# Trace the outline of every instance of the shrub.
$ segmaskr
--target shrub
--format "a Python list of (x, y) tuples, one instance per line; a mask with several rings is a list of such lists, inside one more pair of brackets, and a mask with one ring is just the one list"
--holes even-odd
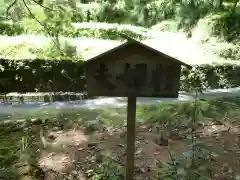
[[(28, 12), (23, 1), (16, 1), (16, 2), (9, 10), (8, 14), (13, 22), (17, 22), (23, 18), (28, 16)], [(10, 6), (11, 1), (7, 6), (6, 9), (8, 6), (9, 4)]]
[(219, 52), (219, 56), (226, 59), (235, 60), (239, 60), (240, 58), (239, 45), (235, 45), (234, 47), (224, 49)]
[(99, 17), (101, 13), (102, 9), (102, 8), (101, 4), (96, 3), (92, 3), (90, 4), (82, 4), (78, 6), (77, 6), (76, 10), (73, 15), (72, 20), (72, 22), (90, 22), (88, 21), (98, 22), (100, 21), (100, 17)]
[(19, 56), (26, 57), (31, 54), (28, 50), (31, 45), (31, 44), (28, 43), (24, 41), (21, 43), (19, 43), (7, 46), (2, 46), (0, 52), (0, 56), (2, 57), (6, 57), (6, 58), (10, 57), (13, 58), (11, 57), (19, 58)]
[(195, 66), (192, 70), (188, 70), (184, 68), (182, 69), (181, 80), (181, 85), (180, 89), (187, 91), (193, 88), (197, 88), (203, 90), (203, 89), (214, 88), (214, 89), (219, 88), (223, 88), (236, 87), (240, 85), (240, 81), (235, 77), (239, 76), (240, 70), (240, 66), (228, 65), (217, 66), (205, 65), (201, 65), (199, 66)]
[(215, 17), (214, 22), (214, 35), (222, 37), (226, 40), (228, 41), (232, 41), (234, 40), (238, 41), (238, 40), (240, 36), (240, 30), (239, 32), (240, 26), (240, 14), (238, 13), (230, 13), (229, 11), (225, 11), (225, 12), (218, 13)]
[[(14, 35), (18, 35), (24, 33), (35, 34), (37, 35), (42, 34), (53, 35), (55, 38), (59, 36), (72, 37), (86, 37), (104, 39), (109, 39), (113, 40), (122, 39), (121, 34), (125, 34), (133, 38), (138, 39), (146, 39), (147, 37), (144, 33), (141, 28), (134, 27), (137, 30), (133, 30), (132, 31), (131, 26), (128, 28), (123, 26), (123, 27), (116, 24), (110, 25), (107, 27), (97, 27), (98, 24), (95, 25), (95, 27), (86, 27), (88, 28), (81, 26), (80, 28), (78, 27), (71, 27), (75, 25), (76, 24), (72, 24), (67, 27), (62, 27), (62, 30), (57, 32), (54, 30), (50, 28), (52, 27), (47, 26), (47, 29), (41, 26), (39, 23), (32, 19), (24, 19), (18, 23), (13, 24), (15, 25), (5, 24), (6, 23), (2, 24), (0, 22), (0, 34), (12, 36)], [(51, 31), (48, 30), (51, 29)], [(45, 32), (48, 31), (48, 33)]]
[(0, 34), (2, 34), (10, 36), (19, 35), (23, 33), (24, 32), (24, 28), (21, 25), (14, 23), (4, 21), (0, 21)]
[(98, 18), (98, 21), (102, 22), (115, 23), (124, 23), (127, 19), (128, 17), (126, 16), (127, 14), (125, 3), (125, 2), (121, 0), (122, 1), (116, 1), (115, 3), (107, 2), (103, 2), (103, 4), (101, 6), (101, 10), (96, 14)]
[(183, 1), (179, 4), (177, 9), (176, 10), (176, 17), (178, 18), (179, 22), (179, 28), (183, 28), (185, 30), (190, 31), (198, 21), (198, 20), (206, 15), (212, 7), (212, 5), (210, 1), (199, 0), (197, 1), (192, 0), (188, 1)]
[(84, 69), (80, 62), (73, 62), (69, 60), (42, 60), (38, 59), (32, 60), (7, 60), (1, 59), (0, 61), (1, 73), (0, 89), (1, 93), (10, 92), (58, 92), (63, 91), (67, 92), (71, 91), (73, 92), (80, 91), (85, 91), (85, 86)]
[[(56, 60), (56, 56), (50, 60), (41, 60), (37, 59), (27, 60), (8, 60), (2, 59), (0, 63), (0, 75), (1, 79), (0, 84), (0, 92), (33, 92), (37, 91), (44, 92), (49, 92), (56, 91), (54, 92), (65, 91), (85, 91), (85, 81), (84, 68), (80, 63), (82, 59), (74, 59), (79, 61), (73, 63), (74, 58), (70, 58), (67, 56), (63, 56), (58, 59), (64, 58), (69, 60)], [(207, 65), (203, 65), (199, 66), (195, 66), (192, 70), (188, 70), (183, 67), (180, 80), (180, 90), (187, 91), (194, 89), (198, 89), (201, 90), (209, 88), (224, 88), (235, 87), (240, 86), (240, 82), (239, 78), (240, 74), (240, 66), (226, 65), (213, 66)], [(75, 54), (75, 50), (70, 47), (71, 53)], [(56, 48), (55, 53), (60, 53)], [(41, 50), (38, 52), (36, 52), (41, 54)]]
[(91, 180), (117, 180), (124, 179), (123, 172), (121, 171), (121, 167), (112, 159), (108, 157), (107, 157), (102, 164), (99, 164), (95, 170), (94, 169), (93, 176), (92, 175)]
[(145, 8), (141, 13), (142, 16), (144, 16), (144, 22), (140, 24), (148, 27), (156, 24), (166, 19), (170, 19), (170, 18), (174, 17), (175, 12), (176, 2), (173, 0), (160, 0), (156, 1), (153, 1), (147, 4), (144, 8)]
[(133, 31), (129, 29), (122, 29), (114, 27), (112, 28), (86, 28), (82, 27), (84, 28), (68, 29), (67, 29), (60, 34), (67, 37), (86, 37), (93, 38), (108, 39), (112, 40), (125, 39), (121, 37), (121, 34), (124, 34), (136, 39), (146, 39), (147, 37), (139, 33)]
[(36, 20), (27, 18), (23, 18), (25, 19), (21, 19), (23, 20), (19, 22), (19, 26), (21, 26), (24, 30), (24, 31), (26, 34), (30, 32), (32, 34), (38, 34), (43, 32), (43, 28)]
[(70, 59), (73, 61), (79, 61), (83, 60), (80, 54), (77, 53), (77, 51), (76, 47), (70, 44), (66, 41), (61, 42), (63, 41), (58, 42), (61, 44), (55, 44), (58, 43), (54, 41), (50, 41), (43, 46), (43, 48), (32, 48), (29, 50), (39, 58), (44, 59), (66, 59)]

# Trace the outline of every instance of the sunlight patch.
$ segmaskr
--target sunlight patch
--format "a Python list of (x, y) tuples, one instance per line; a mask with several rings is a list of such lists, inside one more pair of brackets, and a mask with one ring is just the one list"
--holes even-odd
[(72, 164), (71, 158), (67, 154), (61, 153), (57, 154), (51, 153), (47, 154), (41, 156), (39, 162), (41, 168), (45, 171), (47, 171), (52, 170), (56, 172), (63, 173), (67, 172), (68, 170), (72, 168), (73, 165)]

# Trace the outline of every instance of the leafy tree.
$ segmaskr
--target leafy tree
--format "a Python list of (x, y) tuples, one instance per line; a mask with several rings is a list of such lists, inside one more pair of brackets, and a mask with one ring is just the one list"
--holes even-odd
[(232, 12), (236, 12), (235, 11), (237, 7), (237, 5), (240, 1), (240, 0), (234, 0), (234, 4), (232, 10)]
[(213, 0), (213, 4), (215, 9), (221, 9), (223, 6), (223, 0)]
[(72, 0), (67, 1), (69, 0), (64, 1), (48, 1), (45, 6), (49, 8), (44, 8), (44, 11), (47, 17), (43, 23), (46, 33), (48, 33), (55, 39), (57, 44), (59, 45), (60, 44), (59, 40), (59, 36), (60, 32), (67, 28), (71, 27), (71, 19), (73, 15), (73, 13), (72, 8), (76, 7), (76, 3), (75, 5)]

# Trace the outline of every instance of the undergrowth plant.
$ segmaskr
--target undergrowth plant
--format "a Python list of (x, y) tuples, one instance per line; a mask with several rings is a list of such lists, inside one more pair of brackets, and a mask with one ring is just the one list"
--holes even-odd
[(164, 180), (168, 179), (179, 180), (203, 180), (213, 176), (213, 166), (214, 160), (212, 152), (208, 148), (203, 142), (197, 140), (197, 136), (198, 137), (196, 132), (197, 128), (196, 123), (201, 115), (202, 110), (198, 103), (197, 98), (197, 93), (196, 93), (192, 107), (188, 109), (187, 116), (190, 120), (189, 127), (190, 125), (191, 130), (186, 137), (190, 142), (189, 146), (190, 150), (184, 153), (178, 157), (174, 157), (169, 149), (169, 153), (171, 158), (171, 162), (159, 162), (158, 166), (160, 170), (157, 180)]
[(92, 173), (92, 178), (91, 176), (90, 180), (119, 180), (124, 179), (123, 172), (123, 171), (117, 162), (116, 162), (112, 159), (108, 157), (105, 158), (107, 159), (104, 159), (103, 163), (99, 164), (96, 168)]
[[(162, 161), (158, 162), (157, 166), (159, 171), (158, 175), (156, 179), (159, 180), (166, 180), (170, 179), (175, 180), (210, 180), (218, 178), (237, 180), (237, 176), (234, 173), (229, 166), (224, 166), (222, 172), (217, 174), (215, 168), (217, 164), (216, 158), (219, 156), (211, 150), (211, 144), (207, 144), (200, 136), (202, 136), (197, 132), (199, 126), (198, 122), (202, 120), (204, 112), (205, 111), (202, 107), (200, 102), (197, 98), (197, 92), (194, 98), (193, 106), (187, 110), (186, 116), (189, 120), (188, 126), (190, 127), (190, 132), (187, 133), (185, 137), (189, 143), (188, 145), (189, 151), (184, 152), (180, 155), (173, 155), (171, 151), (168, 151), (171, 158), (170, 162), (164, 162)], [(218, 108), (221, 109), (221, 107)]]
[(29, 49), (31, 53), (35, 55), (39, 58), (48, 59), (46, 58), (55, 59), (53, 58), (58, 59), (58, 58), (65, 59), (70, 59), (73, 61), (81, 61), (82, 59), (81, 54), (77, 52), (77, 48), (73, 45), (66, 41), (62, 41), (58, 40), (59, 46), (55, 44), (55, 43), (51, 41), (47, 43), (42, 47), (44, 48), (31, 48)]
[(37, 164), (37, 157), (39, 153), (40, 144), (38, 135), (36, 137), (38, 130), (38, 126), (34, 125), (29, 119), (27, 119), (21, 123), (14, 121), (6, 124), (2, 123), (0, 129), (0, 180), (9, 180), (7, 179), (15, 180), (30, 179), (32, 180), (37, 178), (40, 179), (42, 174), (40, 169)]

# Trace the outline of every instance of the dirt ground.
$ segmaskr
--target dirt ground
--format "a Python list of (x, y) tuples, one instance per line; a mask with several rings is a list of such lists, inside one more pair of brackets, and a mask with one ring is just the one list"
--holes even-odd
[[(106, 129), (101, 132), (96, 132), (90, 135), (86, 135), (83, 129), (79, 128), (75, 129), (70, 129), (66, 131), (58, 130), (57, 129), (49, 131), (48, 135), (48, 142), (39, 159), (39, 165), (45, 173), (45, 180), (58, 180), (70, 174), (77, 180), (87, 180), (87, 170), (92, 169), (98, 163), (102, 162), (105, 156), (114, 157), (124, 167), (126, 151), (126, 145), (125, 141), (126, 135), (126, 127), (120, 128), (112, 128)], [(141, 176), (141, 179), (149, 179), (156, 175), (156, 165), (157, 161), (170, 161), (170, 156), (169, 149), (176, 154), (181, 154), (184, 152), (189, 151), (187, 145), (186, 136), (177, 137), (171, 136), (168, 137), (168, 146), (163, 146), (159, 145), (160, 134), (151, 129), (145, 124), (138, 123), (136, 127), (136, 140), (135, 163), (136, 166), (135, 171), (136, 174)], [(200, 139), (205, 141), (211, 145), (212, 151), (217, 154), (217, 165), (216, 169), (220, 170), (222, 166), (226, 163), (239, 173), (240, 173), (240, 131), (239, 127), (227, 124), (223, 125), (218, 125), (210, 124), (201, 129), (198, 133)], [(95, 156), (95, 160), (91, 162), (89, 158), (93, 155)]]

